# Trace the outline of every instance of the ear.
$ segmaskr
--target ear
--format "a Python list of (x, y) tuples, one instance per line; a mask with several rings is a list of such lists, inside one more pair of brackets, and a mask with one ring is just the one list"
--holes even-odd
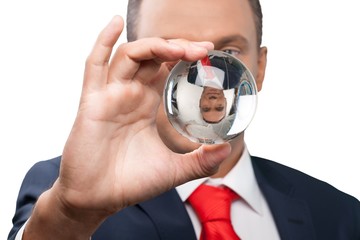
[(257, 74), (255, 78), (256, 83), (258, 91), (261, 91), (263, 82), (264, 80), (266, 68), (267, 60), (267, 48), (265, 47), (261, 47), (258, 54), (259, 54), (258, 59), (258, 69)]

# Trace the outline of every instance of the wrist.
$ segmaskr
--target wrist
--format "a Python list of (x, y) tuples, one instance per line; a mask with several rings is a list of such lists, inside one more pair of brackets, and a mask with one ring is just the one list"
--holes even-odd
[(42, 194), (35, 205), (30, 219), (25, 228), (23, 239), (35, 239), (39, 240), (46, 239), (51, 239), (55, 240), (57, 239), (88, 240), (95, 231), (105, 219), (107, 216), (104, 214), (100, 214), (93, 210), (77, 208), (65, 203), (61, 198), (55, 181), (54, 187), (50, 189)]

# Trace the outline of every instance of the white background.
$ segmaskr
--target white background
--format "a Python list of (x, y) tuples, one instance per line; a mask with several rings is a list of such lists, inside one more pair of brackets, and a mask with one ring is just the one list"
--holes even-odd
[[(360, 49), (359, 25), (360, 19), (358, 0), (305, 0), (301, 1), (289, 0), (263, 0), (264, 24), (264, 43), (269, 49), (267, 74), (263, 89), (259, 97), (259, 105), (256, 117), (247, 132), (246, 139), (251, 154), (275, 160), (298, 169), (326, 181), (350, 194), (360, 198), (358, 163), (360, 159), (359, 145), (360, 127), (359, 61)], [(0, 208), (0, 238), (5, 239), (11, 227), (11, 219), (14, 212), (17, 194), (22, 180), (26, 172), (35, 162), (60, 155), (77, 110), (78, 99), (80, 95), (84, 62), (99, 32), (116, 13), (125, 16), (126, 1), (116, 0), (86, 1), (76, 1), (14, 0), (0, 2), (0, 176), (1, 203)]]

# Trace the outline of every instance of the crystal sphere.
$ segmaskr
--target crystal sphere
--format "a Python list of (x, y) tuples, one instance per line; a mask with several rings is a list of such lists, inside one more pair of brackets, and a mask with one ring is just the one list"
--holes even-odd
[(256, 111), (257, 99), (257, 90), (255, 81), (251, 73), (247, 68), (240, 60), (233, 56), (224, 52), (223, 51), (210, 51), (206, 57), (195, 62), (179, 61), (169, 73), (165, 87), (164, 98), (165, 111), (170, 122), (175, 129), (184, 136), (194, 142), (206, 144), (216, 144), (225, 142), (234, 138), (243, 132), (250, 123)]

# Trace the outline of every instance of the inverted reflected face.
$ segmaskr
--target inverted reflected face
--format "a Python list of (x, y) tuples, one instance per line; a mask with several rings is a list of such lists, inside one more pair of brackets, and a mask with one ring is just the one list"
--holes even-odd
[(217, 123), (221, 121), (225, 116), (226, 114), (226, 109), (227, 103), (222, 89), (218, 89), (210, 87), (204, 87), (202, 94), (201, 94), (199, 106), (200, 108), (200, 112), (203, 118), (203, 120), (209, 123)]
[(203, 59), (193, 62), (180, 61), (171, 71), (166, 82), (164, 99), (166, 112), (169, 121), (172, 125), (180, 134), (197, 143), (212, 144), (222, 143), (233, 139), (240, 135), (246, 128), (252, 119), (255, 112), (257, 99), (257, 93), (255, 81), (250, 72), (241, 61), (234, 57), (221, 51), (209, 51), (208, 56)]

